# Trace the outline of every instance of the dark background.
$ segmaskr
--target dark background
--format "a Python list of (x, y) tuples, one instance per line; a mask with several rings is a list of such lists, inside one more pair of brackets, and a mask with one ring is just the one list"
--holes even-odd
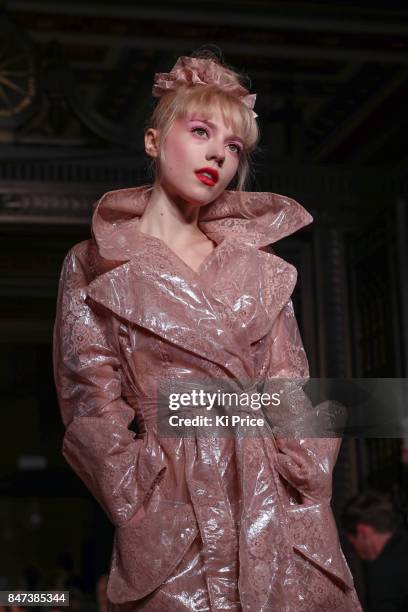
[[(105, 516), (60, 455), (63, 433), (52, 378), (51, 341), (58, 277), (63, 257), (73, 244), (88, 237), (92, 203), (106, 190), (149, 183), (143, 145), (143, 128), (153, 105), (151, 90), (154, 72), (169, 71), (179, 56), (189, 54), (204, 45), (221, 50), (227, 63), (250, 76), (262, 136), (255, 162), (251, 190), (281, 193), (297, 199), (313, 215), (315, 223), (273, 247), (298, 268), (298, 284), (293, 298), (313, 377), (406, 377), (408, 369), (407, 179), (408, 9), (406, 2), (241, 1), (173, 2), (14, 0), (0, 3), (0, 291), (2, 434), (0, 450), (0, 589), (27, 584), (23, 569), (31, 566), (39, 571), (37, 584), (47, 588), (69, 575), (92, 609), (96, 579), (109, 568), (113, 531)], [(334, 476), (333, 508), (337, 517), (349, 497), (370, 485), (391, 492), (404, 508), (406, 501), (406, 476), (402, 439), (355, 439), (344, 440)], [(361, 594), (364, 599), (364, 578), (359, 562), (343, 542)]]

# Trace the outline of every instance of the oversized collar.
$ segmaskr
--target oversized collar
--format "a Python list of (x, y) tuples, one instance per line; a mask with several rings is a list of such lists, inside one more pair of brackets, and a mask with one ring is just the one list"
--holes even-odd
[[(214, 201), (200, 209), (198, 224), (200, 229), (211, 239), (218, 244), (226, 238), (230, 238), (247, 245), (259, 248), (273, 243), (307, 225), (313, 221), (313, 217), (295, 200), (285, 196), (268, 192), (250, 192), (226, 190)], [(153, 185), (148, 184), (142, 186), (116, 190), (105, 193), (96, 204), (92, 219), (92, 234), (98, 248), (99, 254), (105, 259), (117, 261), (128, 261), (135, 255), (135, 241), (137, 237), (139, 221), (147, 205)]]

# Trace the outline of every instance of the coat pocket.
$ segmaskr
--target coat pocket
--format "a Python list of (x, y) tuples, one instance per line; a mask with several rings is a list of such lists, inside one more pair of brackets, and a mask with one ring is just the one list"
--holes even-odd
[(138, 600), (148, 595), (163, 583), (180, 562), (198, 533), (198, 527), (192, 506), (186, 503), (174, 502), (166, 500), (159, 500), (154, 509), (150, 509), (142, 518), (134, 519), (115, 529), (111, 566), (107, 589), (108, 599), (114, 603), (122, 603)]

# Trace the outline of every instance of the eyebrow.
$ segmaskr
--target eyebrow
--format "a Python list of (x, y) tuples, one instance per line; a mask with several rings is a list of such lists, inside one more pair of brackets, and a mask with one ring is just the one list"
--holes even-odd
[[(217, 130), (217, 128), (216, 124), (215, 124), (209, 120), (197, 117), (191, 117), (190, 120), (193, 121), (195, 120), (200, 121), (206, 124), (215, 130)], [(236, 135), (230, 135), (229, 138), (234, 138), (238, 140), (243, 144), (244, 144), (244, 142), (242, 138)]]

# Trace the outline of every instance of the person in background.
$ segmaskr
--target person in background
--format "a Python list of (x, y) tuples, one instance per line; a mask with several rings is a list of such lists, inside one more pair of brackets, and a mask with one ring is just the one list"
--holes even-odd
[(361, 493), (350, 500), (344, 509), (341, 522), (348, 539), (363, 562), (366, 581), (367, 603), (367, 612), (406, 612), (408, 608), (408, 532), (404, 525), (401, 517), (388, 495), (374, 490), (368, 490)]

